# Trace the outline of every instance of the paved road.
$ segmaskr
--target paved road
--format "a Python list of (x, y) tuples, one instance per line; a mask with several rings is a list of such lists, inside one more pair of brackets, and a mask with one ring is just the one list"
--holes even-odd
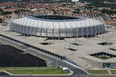
[[(82, 76), (74, 76), (77, 77), (116, 77), (116, 76), (84, 76), (80, 75)], [(1, 77), (34, 77), (32, 76), (0, 76)], [(68, 77), (66, 76), (40, 76), (43, 77)], [(33, 76), (36, 77), (40, 77), (38, 76)], [(71, 77), (73, 76), (68, 76)]]

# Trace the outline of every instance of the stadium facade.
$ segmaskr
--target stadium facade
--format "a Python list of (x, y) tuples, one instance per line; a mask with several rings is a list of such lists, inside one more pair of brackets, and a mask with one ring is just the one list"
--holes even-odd
[(84, 36), (89, 37), (87, 36), (92, 36), (104, 33), (105, 32), (105, 28), (104, 23), (98, 20), (89, 18), (84, 18), (68, 16), (54, 15), (39, 15), (31, 16), (33, 15), (29, 16), (28, 16), (16, 19), (10, 21), (10, 29), (13, 31), (21, 33), (26, 35), (30, 35), (44, 37), (52, 37), (52, 38), (56, 37), (60, 38), (69, 37), (79, 37)]

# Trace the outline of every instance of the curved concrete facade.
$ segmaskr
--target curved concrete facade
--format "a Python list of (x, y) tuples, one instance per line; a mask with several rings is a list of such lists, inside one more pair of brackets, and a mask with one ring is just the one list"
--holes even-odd
[(10, 22), (10, 28), (13, 32), (14, 31), (27, 35), (41, 36), (48, 37), (56, 37), (60, 38), (65, 37), (71, 37), (86, 36), (91, 36), (100, 34), (105, 32), (105, 28), (104, 23), (98, 20), (87, 18), (77, 18), (61, 19), (61, 20), (56, 18), (54, 19), (44, 18), (32, 16), (26, 16), (28, 17), (18, 18), (20, 19), (15, 19)]

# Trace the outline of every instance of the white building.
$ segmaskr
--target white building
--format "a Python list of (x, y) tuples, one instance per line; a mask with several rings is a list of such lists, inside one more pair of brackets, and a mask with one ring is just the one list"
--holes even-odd
[(41, 15), (37, 16), (29, 16), (17, 19), (11, 20), (10, 24), (10, 28), (13, 32), (14, 31), (27, 35), (31, 35), (47, 37), (52, 37), (52, 38), (56, 37), (61, 38), (66, 37), (64, 38), (68, 37), (72, 37), (85, 36), (89, 37), (87, 36), (92, 36), (100, 34), (105, 32), (105, 30), (104, 23), (98, 20), (87, 18), (72, 17), (70, 16), (53, 15), (52, 15)]
[(79, 2), (79, 0), (72, 0), (72, 2)]

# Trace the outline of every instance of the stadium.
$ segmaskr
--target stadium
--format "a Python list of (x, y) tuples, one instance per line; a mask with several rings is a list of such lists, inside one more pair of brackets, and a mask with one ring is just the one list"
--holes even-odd
[(105, 28), (104, 23), (99, 20), (94, 19), (90, 18), (76, 17), (72, 16), (58, 15), (32, 15), (28, 16), (16, 19), (10, 21), (10, 30), (26, 35), (35, 36), (45, 37), (58, 38), (75, 37), (85, 37), (83, 36), (87, 37), (96, 35), (101, 34), (105, 32)]

